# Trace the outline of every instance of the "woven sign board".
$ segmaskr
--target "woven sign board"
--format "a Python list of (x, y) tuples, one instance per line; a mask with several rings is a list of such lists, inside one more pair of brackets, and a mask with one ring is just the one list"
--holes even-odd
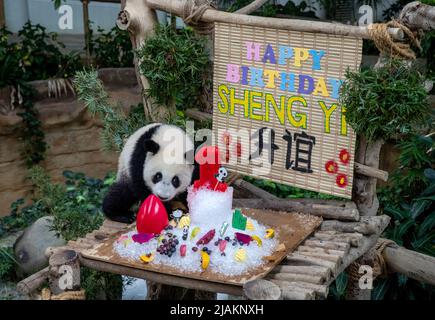
[(291, 31), (222, 23), (215, 23), (214, 83), (213, 104), (213, 129), (215, 141), (224, 157), (223, 162), (225, 166), (239, 173), (319, 192), (350, 198), (352, 189), (355, 143), (355, 135), (345, 118), (345, 108), (338, 103), (339, 91), (347, 69), (356, 70), (361, 62), (362, 40), (346, 36)]

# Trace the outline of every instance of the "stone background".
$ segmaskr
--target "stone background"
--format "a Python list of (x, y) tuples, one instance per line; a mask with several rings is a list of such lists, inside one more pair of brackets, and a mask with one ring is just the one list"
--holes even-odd
[[(63, 182), (62, 171), (67, 170), (82, 172), (91, 177), (103, 178), (110, 171), (116, 171), (117, 153), (103, 151), (100, 136), (102, 125), (101, 121), (92, 117), (87, 111), (83, 104), (77, 101), (73, 95), (62, 99), (49, 99), (41, 96), (34, 102), (39, 111), (45, 134), (45, 139), (49, 147), (46, 155), (46, 159), (42, 164), (51, 176), (54, 182)], [(20, 155), (22, 146), (18, 135), (21, 119), (13, 112), (7, 115), (0, 115), (0, 217), (10, 213), (10, 204), (17, 199), (31, 195), (31, 185), (26, 179), (27, 169)], [(113, 103), (119, 102), (127, 113), (131, 105), (136, 105), (142, 101), (140, 92), (133, 69), (103, 69), (99, 72)], [(43, 92), (47, 85), (45, 81), (39, 81), (34, 83), (39, 92)]]

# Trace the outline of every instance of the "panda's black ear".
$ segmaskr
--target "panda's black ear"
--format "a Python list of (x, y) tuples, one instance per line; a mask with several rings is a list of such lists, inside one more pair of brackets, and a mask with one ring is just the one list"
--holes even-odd
[(154, 141), (150, 139), (148, 139), (144, 141), (144, 147), (146, 152), (150, 152), (155, 155), (159, 150), (160, 148), (159, 144), (158, 144)]

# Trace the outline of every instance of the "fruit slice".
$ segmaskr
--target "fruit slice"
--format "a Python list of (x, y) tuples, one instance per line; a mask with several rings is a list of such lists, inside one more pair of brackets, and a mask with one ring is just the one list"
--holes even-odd
[(236, 252), (234, 256), (234, 260), (238, 262), (243, 262), (247, 259), (246, 250), (242, 248), (239, 248)]
[(265, 237), (266, 239), (270, 239), (274, 237), (275, 233), (275, 230), (273, 229), (267, 229), (266, 232)]
[(254, 235), (252, 236), (251, 236), (253, 240), (257, 243), (258, 247), (262, 247), (262, 241), (258, 236)]
[(255, 229), (255, 228), (251, 220), (249, 218), (247, 221), (246, 228), (247, 230), (254, 231)]
[(220, 252), (224, 252), (227, 244), (227, 241), (225, 240), (221, 240), (219, 243), (219, 248)]
[(180, 246), (180, 253), (181, 257), (184, 257), (185, 256), (187, 251), (187, 247), (186, 244), (184, 244)]
[(154, 255), (155, 257), (154, 253), (150, 253), (150, 254), (140, 256), (140, 259), (145, 263), (149, 263), (154, 260)]
[(203, 270), (206, 270), (208, 268), (210, 261), (210, 256), (204, 251), (199, 252), (201, 253), (201, 266)]
[(190, 238), (191, 239), (195, 238), (198, 233), (200, 232), (200, 228), (198, 227), (196, 227), (192, 230)]

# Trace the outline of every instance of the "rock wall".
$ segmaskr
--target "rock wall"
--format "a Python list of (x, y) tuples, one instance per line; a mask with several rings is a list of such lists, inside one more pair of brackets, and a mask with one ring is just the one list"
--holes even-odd
[[(87, 175), (94, 177), (102, 178), (110, 171), (115, 171), (117, 164), (117, 153), (103, 151), (100, 136), (102, 125), (101, 121), (92, 117), (87, 111), (83, 104), (78, 102), (74, 97), (66, 97), (61, 100), (49, 99), (44, 95), (37, 99), (34, 105), (38, 108), (49, 148), (46, 155), (46, 159), (42, 164), (56, 183), (64, 180), (62, 174), (64, 170), (83, 172)], [(20, 155), (22, 146), (19, 137), (21, 119), (13, 112), (7, 115), (0, 115), (0, 217), (10, 213), (10, 204), (19, 198), (31, 196), (31, 185), (26, 178), (27, 169)], [(137, 86), (136, 78), (132, 69), (100, 70), (100, 77), (104, 82), (113, 103), (119, 102), (124, 110), (128, 112), (130, 106), (141, 102), (140, 90)], [(40, 81), (36, 84), (39, 93), (46, 87), (46, 83)]]

